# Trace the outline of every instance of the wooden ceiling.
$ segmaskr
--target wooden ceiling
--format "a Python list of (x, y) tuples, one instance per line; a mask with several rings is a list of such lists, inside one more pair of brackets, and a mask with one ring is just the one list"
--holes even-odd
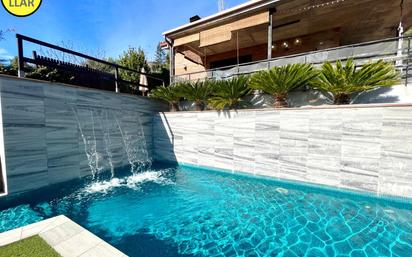
[[(341, 33), (340, 37), (341, 45), (370, 41), (384, 38), (395, 37), (400, 18), (400, 0), (345, 0), (336, 4), (305, 10), (304, 8), (329, 2), (332, 0), (294, 0), (292, 1), (286, 1), (276, 7), (277, 11), (273, 16), (273, 37), (274, 41), (295, 37), (299, 37), (330, 29), (339, 28)], [(200, 47), (200, 42), (196, 41), (188, 43), (181, 48), (189, 47), (199, 54), (208, 55), (216, 54), (234, 50), (239, 44), (239, 48), (245, 48), (258, 45), (267, 44), (267, 24), (257, 26), (244, 29), (233, 32), (230, 40), (206, 47)], [(404, 0), (404, 27), (408, 28), (412, 26), (412, 0)]]
[[(341, 28), (342, 36), (341, 35), (342, 44), (348, 44), (374, 40), (389, 37), (395, 37), (400, 18), (400, 0), (346, 0), (337, 4), (324, 7), (314, 8), (308, 11), (300, 11), (293, 12), (293, 10), (328, 2), (328, 0), (302, 0), (298, 1), (290, 1), (277, 7), (278, 13), (274, 15), (274, 26), (297, 20), (301, 22), (292, 25), (279, 28), (274, 31), (274, 37), (281, 40), (285, 38), (306, 35), (334, 28)], [(412, 0), (404, 0), (404, 25), (409, 28), (412, 24)], [(296, 6), (296, 2), (302, 3), (302, 6)]]

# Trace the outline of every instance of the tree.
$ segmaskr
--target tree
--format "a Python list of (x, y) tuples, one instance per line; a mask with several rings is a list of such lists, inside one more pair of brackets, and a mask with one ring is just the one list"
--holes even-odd
[(150, 97), (158, 99), (165, 101), (169, 104), (170, 110), (172, 112), (173, 112), (179, 111), (179, 101), (181, 97), (181, 88), (183, 84), (179, 83), (174, 85), (173, 85), (166, 87), (167, 86), (162, 86), (158, 87), (152, 91)]
[(252, 92), (248, 85), (249, 77), (245, 76), (240, 76), (227, 80), (223, 80), (215, 81), (211, 82), (213, 89), (213, 96), (208, 100), (211, 106), (217, 110), (232, 109), (238, 109), (248, 105), (244, 98)]
[[(118, 63), (120, 65), (140, 72), (143, 67), (148, 74), (150, 72), (150, 68), (147, 61), (146, 56), (144, 52), (140, 47), (138, 48), (129, 47), (119, 58)], [(126, 85), (123, 91), (134, 93), (138, 93), (138, 84), (140, 79), (140, 75), (136, 72), (132, 72), (120, 69), (120, 79), (132, 82), (134, 84)]]
[(365, 64), (358, 70), (353, 60), (349, 59), (344, 65), (340, 60), (334, 65), (328, 62), (327, 62), (322, 66), (320, 75), (316, 84), (313, 85), (315, 89), (332, 95), (335, 104), (349, 104), (353, 95), (361, 92), (370, 90), (379, 87), (389, 87), (394, 85), (400, 81), (400, 74), (392, 63), (386, 62), (382, 60)]
[(317, 71), (309, 64), (290, 64), (288, 65), (279, 67), (275, 67), (269, 70), (261, 71), (253, 75), (250, 84), (251, 88), (258, 90), (261, 90), (271, 95), (275, 98), (275, 108), (288, 107), (288, 96), (291, 91), (295, 90), (304, 86), (310, 85), (318, 75)]
[[(111, 66), (94, 61), (90, 60), (87, 60), (84, 64), (93, 69), (94, 69), (107, 73), (109, 73), (114, 74), (114, 70), (113, 66)], [(110, 58), (101, 58), (104, 60), (110, 63), (116, 63), (116, 61), (114, 58), (108, 57)]]
[[(11, 32), (14, 30), (8, 29), (4, 30), (0, 30), (0, 41), (5, 40), (5, 34), (9, 32)], [(1, 69), (0, 73), (2, 73), (1, 71), (3, 71), (4, 67), (8, 65), (4, 65), (4, 63), (8, 62), (10, 60), (4, 59), (0, 59), (0, 67)]]
[(169, 68), (170, 58), (169, 53), (170, 52), (163, 50), (160, 42), (157, 46), (155, 56), (155, 60), (153, 63), (152, 67), (153, 75), (163, 80), (165, 82), (160, 84), (159, 80), (149, 80), (150, 82), (151, 87), (154, 88), (163, 84), (165, 85), (169, 85), (170, 77), (170, 72)]
[(168, 55), (162, 48), (161, 44), (160, 42), (157, 46), (155, 56), (155, 61), (153, 67), (153, 71), (157, 72), (161, 72), (164, 68), (165, 69), (169, 70)]
[(19, 58), (15, 57), (10, 61), (10, 63), (6, 65), (2, 64), (0, 64), (0, 74), (4, 74), (13, 76), (17, 76), (18, 74), (18, 59)]
[(211, 95), (213, 91), (213, 84), (210, 82), (206, 80), (207, 81), (186, 82), (182, 82), (182, 84), (180, 87), (181, 96), (188, 100), (188, 101), (192, 101), (195, 103), (196, 111), (203, 111), (207, 105), (207, 101)]
[(0, 41), (5, 39), (5, 35), (7, 32), (11, 32), (13, 30), (9, 29), (5, 29), (7, 30), (0, 30)]

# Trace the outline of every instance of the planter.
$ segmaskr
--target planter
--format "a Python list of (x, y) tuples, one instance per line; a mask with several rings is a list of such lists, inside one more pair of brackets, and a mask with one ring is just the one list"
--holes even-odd
[(179, 106), (178, 102), (171, 102), (170, 105), (170, 110), (171, 112), (175, 112), (179, 111)]

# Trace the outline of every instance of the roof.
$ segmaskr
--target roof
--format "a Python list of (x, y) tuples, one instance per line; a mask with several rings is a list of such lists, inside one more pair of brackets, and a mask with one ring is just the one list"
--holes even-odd
[(245, 3), (223, 11), (201, 19), (197, 21), (190, 23), (184, 25), (165, 32), (162, 34), (166, 37), (179, 34), (187, 31), (193, 29), (198, 29), (204, 26), (210, 25), (216, 22), (219, 22), (229, 18), (233, 18), (235, 16), (257, 11), (268, 7), (282, 0), (252, 0)]

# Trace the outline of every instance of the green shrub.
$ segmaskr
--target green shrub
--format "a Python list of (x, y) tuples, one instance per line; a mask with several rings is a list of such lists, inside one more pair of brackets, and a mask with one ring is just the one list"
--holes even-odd
[(174, 112), (179, 111), (179, 101), (181, 97), (180, 87), (184, 86), (182, 85), (184, 84), (178, 83), (165, 87), (167, 86), (162, 86), (158, 87), (151, 92), (150, 97), (162, 100), (168, 102), (168, 103), (170, 107), (170, 111)]
[(250, 82), (250, 86), (252, 89), (261, 90), (268, 94), (272, 95), (275, 99), (275, 107), (288, 107), (288, 102), (287, 102), (289, 93), (294, 90), (311, 84), (317, 76), (318, 72), (314, 69), (312, 65), (308, 64), (291, 64), (286, 66), (276, 67), (269, 70), (261, 71), (253, 75)]
[(208, 100), (211, 95), (213, 91), (213, 84), (209, 81), (205, 81), (187, 82), (182, 84), (179, 88), (180, 92), (180, 95), (189, 101), (194, 101), (195, 105), (197, 111), (203, 111), (205, 108), (207, 104)]
[(227, 80), (221, 80), (212, 82), (213, 96), (209, 100), (209, 104), (214, 108), (218, 110), (229, 109), (236, 109), (244, 107), (248, 105), (244, 98), (252, 92), (248, 85), (249, 77), (245, 76), (240, 76)]
[(400, 79), (400, 73), (395, 68), (393, 64), (381, 60), (363, 65), (360, 69), (356, 69), (356, 65), (352, 59), (349, 59), (344, 66), (341, 61), (338, 61), (335, 66), (328, 62), (327, 62), (322, 66), (320, 74), (317, 81), (312, 87), (325, 93), (329, 93), (333, 96), (334, 104), (349, 104), (351, 100), (351, 95), (379, 87), (386, 87), (395, 85)]

